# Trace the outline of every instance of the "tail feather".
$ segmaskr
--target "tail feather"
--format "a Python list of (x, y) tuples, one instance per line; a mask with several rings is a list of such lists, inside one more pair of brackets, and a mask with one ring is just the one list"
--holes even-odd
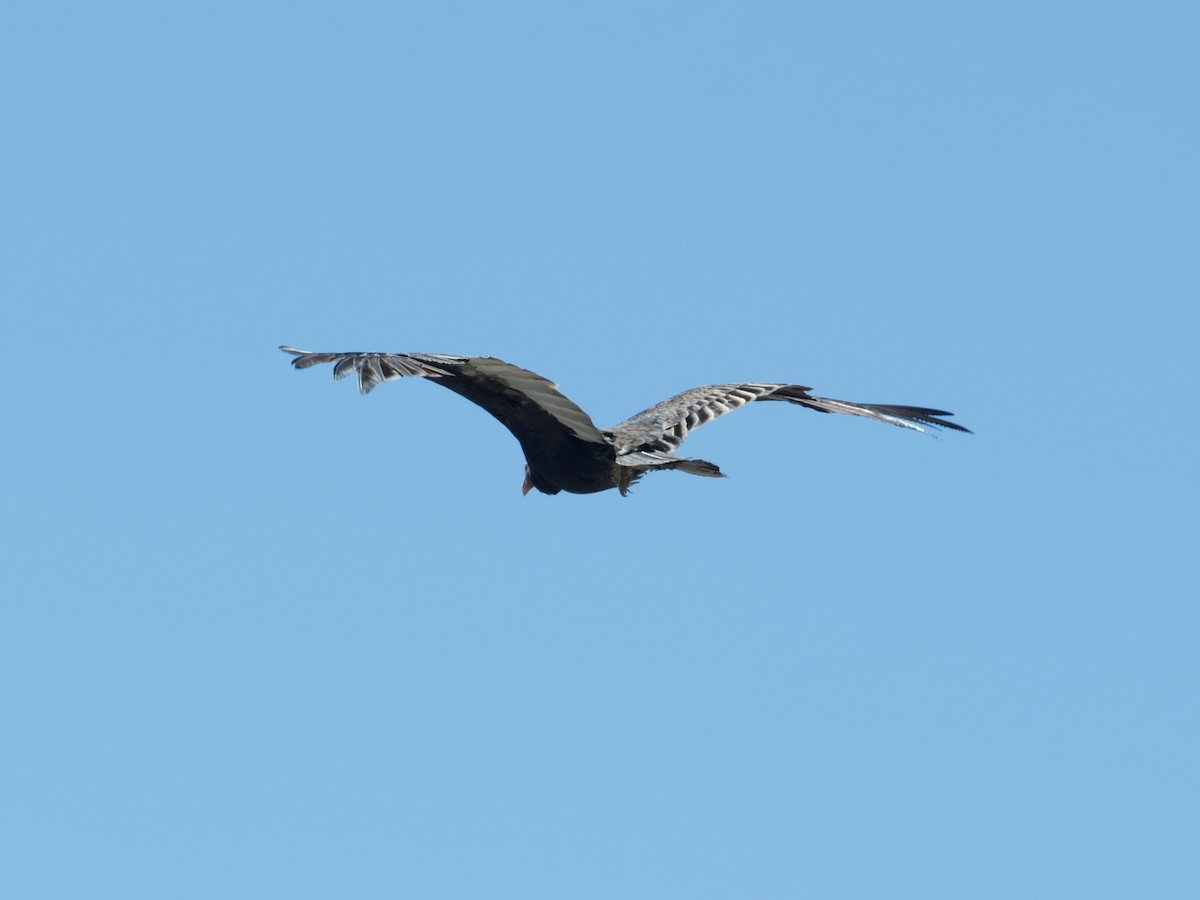
[(725, 477), (716, 464), (704, 460), (674, 456), (661, 451), (643, 450), (617, 456), (617, 465), (641, 469), (645, 471), (660, 470), (675, 470), (706, 477)]

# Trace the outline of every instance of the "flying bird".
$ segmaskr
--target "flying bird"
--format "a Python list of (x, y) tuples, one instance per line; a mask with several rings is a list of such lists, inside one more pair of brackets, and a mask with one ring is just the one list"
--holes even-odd
[(674, 455), (692, 430), (753, 401), (783, 401), (820, 412), (856, 415), (923, 432), (922, 424), (969, 433), (969, 429), (945, 419), (951, 412), (905, 405), (853, 403), (810, 395), (810, 388), (794, 384), (740, 383), (696, 387), (663, 401), (607, 429), (597, 428), (589, 416), (548, 380), (538, 374), (491, 357), (472, 357), (425, 353), (314, 353), (281, 345), (297, 369), (333, 362), (335, 379), (356, 373), (360, 392), (365, 395), (381, 382), (409, 376), (428, 378), (479, 405), (502, 423), (520, 443), (526, 459), (523, 494), (534, 488), (545, 494), (569, 493), (586, 494), (616, 488), (624, 495), (645, 472), (675, 470), (707, 477), (723, 477), (718, 466), (708, 461)]

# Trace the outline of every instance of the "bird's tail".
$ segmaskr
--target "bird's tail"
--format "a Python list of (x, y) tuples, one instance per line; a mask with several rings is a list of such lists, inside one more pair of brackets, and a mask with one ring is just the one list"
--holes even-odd
[(640, 469), (644, 471), (661, 470), (675, 470), (706, 477), (724, 477), (718, 466), (705, 460), (680, 457), (660, 451), (641, 450), (619, 455), (617, 461), (618, 465)]

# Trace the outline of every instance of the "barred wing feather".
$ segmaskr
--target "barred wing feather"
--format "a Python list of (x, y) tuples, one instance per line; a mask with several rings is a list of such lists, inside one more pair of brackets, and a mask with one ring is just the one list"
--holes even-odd
[(799, 385), (750, 383), (698, 387), (669, 398), (609, 429), (619, 455), (644, 450), (670, 452), (678, 449), (691, 431), (725, 414), (756, 400), (786, 401), (822, 412), (856, 415), (923, 432), (922, 425), (947, 428), (967, 432), (966, 428), (942, 418), (952, 413), (928, 408), (882, 404), (862, 404), (811, 396), (809, 388)]

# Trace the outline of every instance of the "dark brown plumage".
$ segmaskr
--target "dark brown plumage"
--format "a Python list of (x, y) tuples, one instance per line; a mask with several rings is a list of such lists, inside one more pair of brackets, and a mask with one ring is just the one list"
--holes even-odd
[(924, 432), (924, 425), (968, 432), (964, 427), (944, 419), (952, 413), (923, 407), (853, 403), (812, 396), (809, 388), (792, 384), (742, 383), (700, 387), (680, 393), (608, 429), (598, 429), (586, 413), (558, 391), (557, 386), (537, 374), (490, 357), (469, 357), (419, 353), (311, 353), (284, 346), (279, 349), (293, 355), (296, 369), (332, 362), (336, 379), (356, 372), (360, 391), (365, 394), (381, 382), (408, 376), (429, 378), (482, 407), (503, 424), (520, 443), (527, 461), (523, 492), (536, 488), (547, 495), (564, 491), (583, 494), (617, 488), (623, 494), (647, 471), (674, 469), (711, 478), (722, 476), (715, 463), (673, 455), (692, 430), (754, 400), (784, 401), (821, 412), (856, 415)]

